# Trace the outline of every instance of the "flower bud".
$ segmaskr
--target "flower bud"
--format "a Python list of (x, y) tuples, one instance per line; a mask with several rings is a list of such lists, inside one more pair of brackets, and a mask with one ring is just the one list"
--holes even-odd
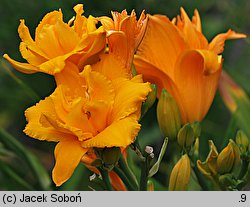
[(217, 163), (217, 168), (219, 173), (222, 174), (233, 172), (232, 171), (234, 167), (234, 166), (239, 165), (241, 161), (240, 160), (240, 153), (239, 149), (232, 140), (230, 140), (228, 145), (224, 148), (218, 156)]
[(201, 127), (200, 122), (197, 121), (191, 124), (192, 129), (193, 128), (195, 138), (196, 137), (200, 137), (201, 131)]
[(236, 185), (236, 181), (234, 179), (232, 174), (226, 174), (219, 176), (219, 183), (223, 186), (227, 187), (228, 186)]
[(249, 140), (245, 133), (241, 130), (240, 129), (237, 133), (236, 138), (236, 143), (239, 147), (240, 150), (242, 154), (247, 152), (248, 150), (249, 144)]
[(188, 185), (190, 178), (191, 169), (190, 162), (189, 158), (187, 154), (186, 154), (181, 157), (181, 158), (176, 164), (173, 169), (170, 176), (169, 185), (169, 190), (172, 191), (174, 190), (179, 191), (187, 190)]
[(148, 180), (147, 185), (147, 191), (154, 191), (154, 183), (150, 180)]
[(153, 105), (156, 99), (157, 93), (157, 86), (155, 84), (151, 84), (151, 90), (148, 94), (146, 101), (142, 104), (141, 112), (141, 116), (142, 118)]
[(111, 170), (118, 161), (120, 159), (121, 153), (120, 148), (118, 147), (114, 147), (110, 148), (106, 148), (102, 149), (101, 153), (101, 157), (104, 164), (104, 167), (110, 170)]
[(181, 118), (179, 109), (177, 104), (172, 96), (164, 89), (163, 88), (157, 107), (157, 117), (160, 129), (164, 136), (169, 138), (170, 140), (174, 140), (176, 137), (178, 132), (181, 127)]
[(185, 124), (179, 131), (177, 137), (178, 144), (183, 148), (187, 148), (191, 146), (194, 143), (195, 137), (193, 129), (189, 123)]

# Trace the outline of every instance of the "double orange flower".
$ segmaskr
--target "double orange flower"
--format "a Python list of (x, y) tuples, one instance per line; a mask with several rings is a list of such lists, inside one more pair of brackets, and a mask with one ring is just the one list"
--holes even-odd
[(158, 96), (164, 87), (175, 99), (179, 107), (181, 114), (183, 123), (201, 121), (207, 113), (213, 100), (218, 84), (222, 68), (222, 64), (223, 60), (221, 54), (224, 49), (224, 44), (225, 40), (242, 38), (247, 37), (243, 34), (238, 34), (231, 30), (225, 33), (218, 35), (209, 43), (202, 33), (201, 22), (199, 14), (196, 9), (191, 22), (183, 8), (181, 8), (181, 15), (171, 21), (165, 16), (157, 15), (149, 16), (147, 29), (143, 40), (138, 49), (134, 62), (137, 71), (143, 74), (144, 79), (158, 85)]
[[(58, 186), (65, 182), (72, 174), (74, 170), (84, 156), (93, 152), (92, 148), (119, 147), (125, 148), (133, 142), (140, 128), (139, 120), (142, 103), (151, 89), (149, 83), (143, 83), (142, 75), (132, 77), (130, 64), (133, 60), (133, 54), (145, 31), (146, 17), (143, 13), (138, 23), (134, 11), (130, 16), (124, 11), (120, 14), (115, 12), (114, 20), (105, 18), (105, 22), (120, 26), (111, 31), (106, 25), (96, 28), (98, 19), (91, 16), (87, 18), (83, 16), (83, 5), (78, 5), (74, 7), (76, 14), (68, 23), (63, 23), (61, 10), (55, 11), (46, 15), (36, 29), (35, 41), (31, 38), (27, 28), (22, 20), (19, 27), (19, 34), (22, 40), (20, 47), (21, 54), (29, 63), (20, 63), (11, 59), (8, 55), (4, 56), (15, 68), (25, 73), (42, 72), (54, 75), (58, 87), (51, 95), (25, 111), (25, 115), (28, 123), (24, 131), (27, 135), (37, 139), (58, 142), (55, 149), (56, 164), (53, 170), (53, 180)], [(121, 50), (120, 45), (127, 45), (126, 50)], [(106, 48), (106, 35), (108, 42), (108, 48)], [(137, 28), (133, 36), (129, 35)], [(118, 178), (112, 175), (113, 179)], [(104, 21), (104, 17), (99, 20)], [(120, 40), (119, 35), (123, 36)]]

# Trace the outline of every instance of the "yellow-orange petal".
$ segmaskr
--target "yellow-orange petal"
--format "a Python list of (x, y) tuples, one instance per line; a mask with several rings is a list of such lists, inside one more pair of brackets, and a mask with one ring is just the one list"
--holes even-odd
[(31, 36), (28, 28), (25, 24), (25, 22), (24, 20), (20, 20), (20, 23), (18, 28), (18, 32), (20, 37), (22, 41), (26, 46), (28, 49), (43, 57), (47, 59), (48, 58), (46, 54), (42, 51), (40, 49), (37, 45), (35, 41), (33, 40)]
[(222, 61), (221, 56), (217, 56), (215, 53), (205, 50), (190, 50), (183, 53), (177, 63), (175, 67), (174, 81), (178, 91), (180, 98), (176, 100), (180, 108), (184, 108), (181, 110), (182, 116), (182, 122), (184, 123), (188, 122), (192, 123), (195, 121), (201, 121), (206, 114), (212, 102), (218, 85), (219, 79), (221, 72)]
[(182, 50), (186, 48), (186, 44), (174, 25), (170, 22), (168, 18), (165, 18), (157, 16), (149, 16), (147, 28), (143, 40), (140, 45), (137, 51), (137, 55), (146, 60), (159, 69), (165, 73), (167, 73), (171, 78), (173, 71), (174, 65), (178, 56)]
[(23, 42), (21, 42), (19, 48), (21, 54), (23, 58), (27, 60), (27, 62), (35, 66), (37, 66), (41, 64), (46, 61), (47, 61), (47, 59), (41, 56), (28, 48), (26, 44)]
[(33, 66), (27, 63), (23, 63), (16, 61), (11, 58), (6, 54), (3, 55), (3, 56), (13, 67), (19, 71), (27, 74), (31, 74), (35, 73), (39, 71), (39, 70), (40, 69), (35, 66)]
[(39, 68), (39, 72), (43, 72), (48, 74), (53, 75), (60, 72), (64, 69), (66, 62), (65, 64), (65, 60), (72, 54), (70, 53), (67, 54), (63, 56), (59, 56), (51, 59), (45, 62), (38, 66)]
[(220, 34), (213, 38), (209, 45), (209, 50), (213, 51), (214, 53), (219, 54), (223, 52), (224, 48), (225, 41), (231, 39), (237, 39), (246, 38), (247, 36), (245, 34), (237, 33), (230, 29), (225, 33)]
[(79, 59), (76, 61), (81, 72), (83, 68), (83, 67), (88, 64), (92, 64), (98, 61), (94, 59), (98, 59), (97, 55), (105, 48), (106, 42), (106, 34), (103, 27), (99, 27), (98, 29), (93, 32), (89, 33), (88, 32), (88, 36), (84, 36), (75, 49), (75, 51), (79, 51), (79, 55), (75, 55), (75, 56), (71, 58), (74, 62), (74, 59)]
[(113, 107), (112, 114), (109, 120), (109, 123), (122, 119), (137, 111), (141, 108), (141, 103), (145, 100), (147, 95), (150, 91), (151, 90), (150, 85), (149, 83), (143, 83), (142, 77), (143, 76), (139, 75), (134, 77), (130, 80), (122, 78), (120, 78), (113, 80), (113, 83), (116, 95), (115, 97), (115, 101)]
[(43, 18), (39, 24), (36, 29), (35, 35), (35, 39), (36, 41), (39, 37), (39, 35), (41, 31), (45, 25), (52, 25), (56, 24), (57, 21), (63, 21), (63, 15), (61, 11), (61, 10), (57, 11), (53, 11), (46, 14)]
[[(58, 120), (53, 103), (50, 97), (49, 97), (44, 100), (41, 101), (34, 106), (33, 106), (29, 108), (25, 111), (25, 115), (28, 123), (27, 124), (24, 130), (25, 134), (26, 134), (31, 137), (41, 140), (54, 141), (59, 141), (63, 139), (70, 139), (74, 136), (68, 133), (67, 133), (62, 129), (46, 118), (49, 117), (53, 117), (54, 120)], [(46, 114), (45, 116), (43, 115)]]
[(98, 19), (104, 27), (106, 30), (115, 30), (114, 22), (113, 21), (110, 17), (102, 16), (103, 17), (99, 17)]
[(66, 85), (69, 91), (69, 93), (65, 93), (73, 97), (82, 97), (86, 90), (83, 86), (84, 82), (83, 78), (79, 75), (79, 68), (73, 63), (69, 61), (65, 61), (66, 64), (64, 68), (60, 73), (56, 73), (54, 76), (56, 81), (57, 86), (62, 85)]
[(104, 148), (105, 147), (125, 147), (132, 143), (134, 140), (140, 129), (140, 124), (138, 124), (136, 115), (132, 115), (130, 116), (125, 118), (121, 120), (114, 122), (103, 130), (103, 131), (98, 134), (94, 137), (88, 140), (81, 142), (82, 146), (87, 148), (94, 147)]
[(79, 38), (72, 28), (67, 24), (62, 21), (58, 21), (53, 25), (44, 25), (40, 32), (37, 34), (36, 43), (39, 47), (47, 56), (50, 59), (63, 55), (72, 51), (80, 40)]
[(73, 27), (75, 31), (79, 36), (80, 38), (83, 34), (84, 30), (83, 28), (87, 25), (85, 25), (86, 23), (86, 19), (88, 19), (84, 16), (81, 15), (84, 13), (83, 6), (83, 4), (78, 4), (73, 8), (76, 14), (76, 15)]
[(97, 63), (93, 65), (92, 64), (93, 71), (96, 71), (101, 73), (105, 76), (110, 80), (113, 80), (120, 77), (127, 78), (131, 77), (127, 70), (114, 56), (107, 54), (103, 54), (101, 55), (100, 56), (100, 61)]
[(54, 154), (55, 156), (56, 162), (54, 168), (52, 172), (52, 176), (53, 180), (57, 186), (61, 185), (70, 178), (80, 161), (82, 157), (88, 150), (87, 148), (82, 148), (79, 141), (78, 140), (70, 139), (66, 139), (61, 141), (60, 141), (56, 146)]
[(90, 98), (90, 100), (101, 100), (105, 101), (109, 103), (113, 103), (115, 94), (114, 91), (112, 84), (113, 83), (109, 80), (102, 74), (98, 72), (92, 71), (92, 70), (91, 66), (86, 66), (83, 71), (80, 75), (85, 79), (87, 88), (87, 92)]

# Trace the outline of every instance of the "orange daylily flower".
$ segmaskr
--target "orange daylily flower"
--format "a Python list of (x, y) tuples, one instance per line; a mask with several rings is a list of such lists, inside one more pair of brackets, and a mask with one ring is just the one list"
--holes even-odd
[(20, 51), (24, 59), (26, 59), (28, 63), (21, 63), (11, 59), (6, 53), (4, 56), (13, 66), (13, 67), (22, 72), (27, 73), (44, 72), (53, 75), (60, 72), (64, 69), (66, 60), (72, 62), (81, 68), (89, 58), (102, 50), (105, 46), (105, 32), (103, 27), (95, 28), (98, 21), (97, 19), (91, 16), (88, 17), (82, 16), (83, 12), (83, 4), (79, 4), (74, 7), (74, 11), (76, 12), (76, 17), (73, 17), (67, 24), (63, 20), (63, 15), (61, 10), (48, 13), (44, 17), (36, 29), (34, 41), (30, 35), (28, 27), (25, 24), (24, 20), (21, 20), (18, 30), (19, 35), (22, 41), (20, 44)]
[(192, 22), (187, 15), (183, 8), (181, 8), (181, 15), (171, 21), (165, 16), (157, 15), (153, 16), (149, 16), (148, 24), (144, 38), (138, 49), (134, 62), (137, 71), (144, 75), (145, 80), (149, 81), (158, 85), (159, 90), (159, 94), (164, 87), (175, 99), (179, 107), (181, 114), (183, 123), (197, 121), (201, 121), (207, 113), (213, 100), (218, 84), (223, 62), (221, 54), (224, 49), (224, 42), (228, 39), (235, 39), (247, 37), (246, 35), (236, 33), (230, 29), (225, 33), (217, 35), (209, 44), (202, 32), (201, 25), (201, 21), (197, 10), (195, 10)]
[(149, 83), (143, 83), (141, 75), (136, 76), (130, 80), (130, 79), (119, 77), (115, 79), (110, 79), (99, 72), (93, 71), (90, 65), (86, 66), (80, 74), (77, 66), (70, 62), (66, 62), (67, 66), (72, 70), (66, 70), (71, 73), (67, 78), (64, 85), (59, 84), (54, 92), (44, 100), (40, 101), (37, 105), (27, 109), (25, 113), (28, 123), (24, 131), (28, 135), (36, 139), (59, 142), (56, 146), (55, 153), (56, 164), (53, 170), (53, 179), (57, 186), (65, 182), (72, 174), (84, 155), (90, 150), (95, 147), (99, 148), (110, 147), (126, 147), (133, 142), (140, 128), (139, 120), (141, 104), (145, 99), (150, 89)]
[(134, 10), (128, 15), (126, 10), (123, 10), (121, 13), (117, 12), (111, 12), (113, 19), (105, 16), (98, 18), (104, 27), (107, 32), (107, 37), (109, 48), (109, 53), (113, 55), (114, 59), (116, 59), (121, 62), (124, 67), (130, 72), (134, 54), (138, 47), (145, 33), (148, 18), (143, 11), (140, 16), (139, 20), (136, 20), (136, 14)]

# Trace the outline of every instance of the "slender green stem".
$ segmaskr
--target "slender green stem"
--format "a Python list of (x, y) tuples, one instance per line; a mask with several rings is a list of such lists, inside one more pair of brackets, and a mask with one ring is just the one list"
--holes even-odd
[(246, 173), (248, 169), (249, 161), (247, 160), (243, 160), (242, 162), (242, 166), (239, 174), (238, 179), (242, 179)]
[(140, 191), (146, 191), (147, 189), (148, 174), (149, 172), (149, 157), (146, 157), (145, 161), (142, 161), (141, 164), (141, 171), (140, 186)]
[(194, 165), (193, 168), (193, 170), (197, 178), (197, 180), (199, 184), (202, 188), (202, 190), (207, 191), (209, 190), (209, 188), (207, 184), (207, 183), (204, 178), (200, 173), (196, 165)]
[(137, 189), (137, 188), (133, 186), (133, 185), (125, 174), (118, 166), (115, 166), (113, 169), (113, 170), (122, 180), (126, 186), (129, 191), (136, 191)]
[(139, 188), (137, 180), (135, 175), (134, 175), (132, 171), (127, 164), (124, 159), (122, 155), (119, 161), (119, 165), (122, 170), (126, 176), (130, 181), (132, 185), (133, 185), (135, 189), (138, 189)]
[(108, 191), (112, 191), (113, 190), (109, 179), (108, 172), (107, 170), (102, 170), (104, 169), (99, 168), (100, 174), (101, 172), (102, 180), (103, 180)]
[(192, 155), (194, 156), (190, 156), (190, 159), (192, 163), (191, 165), (193, 170), (195, 174), (199, 185), (201, 186), (202, 190), (207, 191), (209, 190), (209, 188), (208, 184), (204, 178), (199, 171), (197, 166), (196, 163), (198, 159), (198, 156), (196, 155)]

